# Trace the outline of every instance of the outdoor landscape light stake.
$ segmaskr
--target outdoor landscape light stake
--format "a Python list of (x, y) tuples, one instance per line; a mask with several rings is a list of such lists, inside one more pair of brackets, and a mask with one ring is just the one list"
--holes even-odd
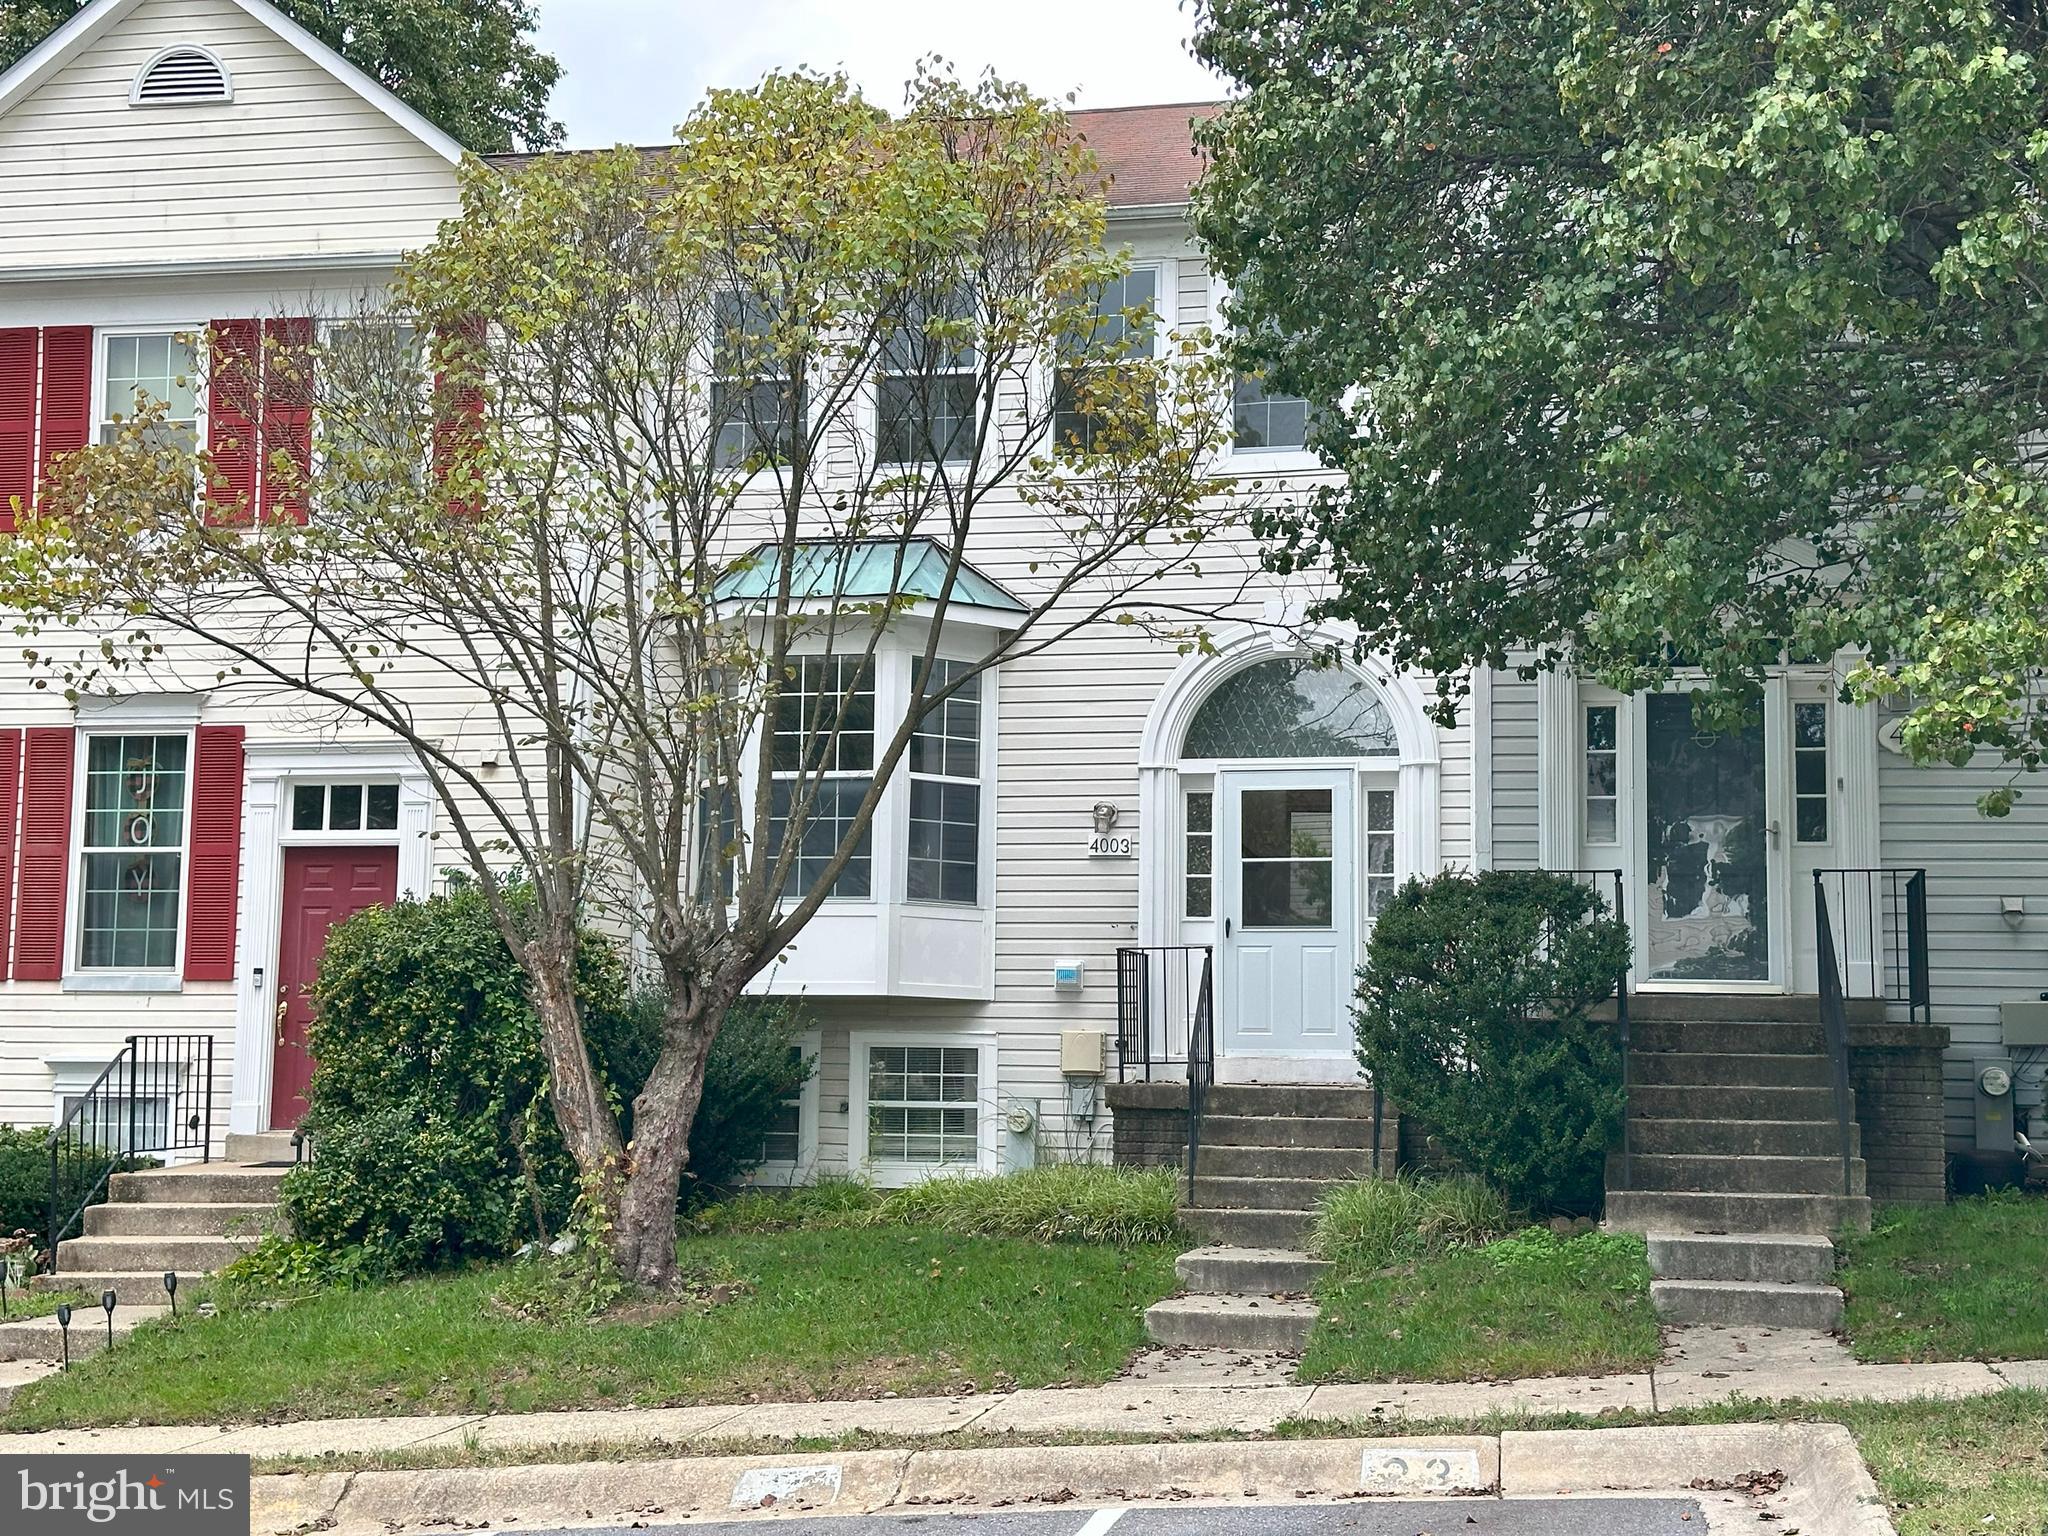
[(60, 1329), (63, 1348), (62, 1368), (68, 1370), (69, 1356), (68, 1330), (72, 1316), (72, 1307), (67, 1303), (60, 1303), (56, 1310), (56, 1317)]
[(176, 1271), (166, 1271), (162, 1278), (163, 1286), (170, 1299), (170, 1305), (174, 1318), (178, 1315), (176, 1298), (178, 1279)]
[(112, 1319), (118, 1298), (114, 1289), (108, 1288), (103, 1291), (101, 1302), (106, 1317), (107, 1345), (110, 1350), (114, 1343), (114, 1331), (112, 1325)]

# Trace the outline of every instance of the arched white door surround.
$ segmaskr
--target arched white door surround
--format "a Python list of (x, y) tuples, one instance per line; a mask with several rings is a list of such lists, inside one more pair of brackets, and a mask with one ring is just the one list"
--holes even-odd
[[(1219, 1077), (1240, 1081), (1349, 1081), (1357, 1076), (1350, 1021), (1352, 978), (1375, 904), (1403, 880), (1440, 869), (1441, 762), (1438, 736), (1415, 680), (1373, 661), (1294, 675), (1268, 664), (1307, 661), (1311, 651), (1292, 636), (1246, 626), (1221, 635), (1210, 652), (1186, 658), (1163, 687), (1145, 722), (1140, 751), (1139, 944), (1213, 947)], [(1260, 729), (1258, 700), (1270, 677), (1282, 683), (1288, 704), (1314, 697), (1331, 708), (1339, 729)], [(1233, 735), (1216, 717), (1230, 708), (1251, 713), (1253, 727)], [(1317, 646), (1342, 637), (1311, 636)]]

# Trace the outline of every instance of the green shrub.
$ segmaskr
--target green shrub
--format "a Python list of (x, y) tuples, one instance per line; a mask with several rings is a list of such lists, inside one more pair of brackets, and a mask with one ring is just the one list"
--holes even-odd
[(815, 1228), (870, 1226), (884, 1201), (880, 1193), (865, 1181), (843, 1176), (820, 1177), (814, 1184), (782, 1190), (748, 1190), (698, 1208), (690, 1216), (690, 1227), (699, 1234), (763, 1233)]
[(1597, 1210), (1603, 1193), (1605, 1154), (1620, 1132), (1625, 1102), (1621, 1053), (1613, 1025), (1591, 1015), (1629, 961), (1629, 934), (1597, 894), (1564, 874), (1496, 870), (1473, 876), (1454, 872), (1404, 886), (1375, 921), (1356, 1008), (1359, 1057), (1367, 1073), (1401, 1109), (1428, 1124), (1459, 1165), (1503, 1191), (1514, 1205), (1530, 1211), (1579, 1213)]
[[(438, 897), (360, 912), (331, 933), (314, 987), (316, 1010), (309, 1043), (317, 1061), (305, 1124), (313, 1135), (314, 1161), (287, 1174), (282, 1199), (295, 1231), (335, 1254), (356, 1248), (372, 1273), (399, 1274), (499, 1256), (562, 1230), (575, 1203), (576, 1171), (562, 1144), (547, 1094), (539, 1019), (481, 891), (467, 886)], [(691, 1144), (693, 1178), (730, 1180), (758, 1160), (762, 1135), (779, 1102), (798, 1089), (810, 1065), (788, 1059), (796, 1018), (788, 1002), (736, 1006), (713, 1048)], [(630, 1106), (660, 1046), (660, 999), (630, 996), (624, 967), (610, 942), (592, 933), (582, 940), (577, 986), (587, 1042), (630, 1135)]]
[(351, 1249), (339, 1254), (305, 1239), (273, 1233), (218, 1271), (208, 1282), (208, 1297), (226, 1311), (309, 1295), (326, 1288), (357, 1283), (363, 1278), (361, 1249)]
[[(50, 1160), (47, 1127), (0, 1127), (0, 1239), (26, 1231), (40, 1248), (46, 1242), (50, 1217)], [(61, 1219), (76, 1211), (89, 1198), (96, 1205), (107, 1197), (101, 1175), (159, 1166), (155, 1159), (146, 1157), (116, 1158), (95, 1148), (69, 1147), (59, 1161)]]
[(961, 1235), (1122, 1244), (1171, 1241), (1179, 1234), (1176, 1173), (1170, 1169), (1130, 1169), (1090, 1163), (1047, 1164), (999, 1176), (933, 1178), (884, 1196), (880, 1220), (930, 1226)]
[(1481, 1246), (1511, 1229), (1514, 1219), (1504, 1198), (1484, 1182), (1467, 1174), (1444, 1178), (1372, 1178), (1336, 1187), (1320, 1203), (1310, 1241), (1315, 1255), (1353, 1268), (1372, 1270), (1433, 1259), (1455, 1248)]

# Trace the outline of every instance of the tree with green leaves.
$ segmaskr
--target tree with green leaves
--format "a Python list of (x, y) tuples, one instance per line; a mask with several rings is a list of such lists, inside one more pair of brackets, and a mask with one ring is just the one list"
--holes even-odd
[[(977, 737), (988, 672), (1107, 623), (1143, 623), (1195, 644), (1188, 589), (1216, 535), (1242, 514), (1215, 466), (1226, 439), (1221, 366), (1200, 335), (1147, 346), (1153, 315), (1101, 309), (1130, 260), (1110, 245), (1096, 161), (1061, 110), (1011, 86), (922, 75), (902, 116), (881, 114), (840, 79), (785, 74), (747, 91), (714, 91), (666, 151), (543, 157), (514, 172), (470, 166), (461, 214), (401, 269), (388, 303), (270, 335), (259, 359), (214, 336), (193, 342), (216, 411), (258, 435), (268, 491), (255, 508), (234, 493), (228, 443), (193, 444), (148, 400), (110, 443), (61, 459), (0, 559), (0, 603), (21, 613), (39, 683), (78, 697), (163, 686), (287, 705), (325, 730), (372, 727), (407, 744), (439, 799), (439, 837), (484, 894), (538, 1013), (553, 1110), (613, 1256), (629, 1280), (660, 1287), (674, 1275), (676, 1201), (712, 1047), (736, 1001), (802, 937), (829, 898), (872, 890), (871, 833), (891, 782), (950, 746), (932, 737), (934, 710)], [(584, 923), (630, 936), (665, 1000), (658, 1048), (624, 1118), (593, 1065), (573, 964)], [(319, 452), (259, 440), (271, 416), (313, 419)], [(975, 571), (976, 557), (1008, 564), (1008, 593)]]
[(1326, 567), (1336, 583), (1323, 614), (1356, 624), (1360, 645), (1435, 674), (1449, 708), (1471, 664), (1501, 665), (1517, 652), (1637, 690), (1695, 666), (1735, 705), (1782, 659), (1856, 654), (1850, 692), (1909, 704), (1904, 741), (1917, 757), (1960, 762), (1987, 746), (2032, 769), (2048, 749), (2048, 490), (2039, 474), (2048, 432), (2048, 83), (2043, 10), (2034, 0), (1775, 0), (1749, 7), (1670, 0), (1203, 0), (1196, 51), (1243, 90), (1203, 134), (1213, 162), (1197, 195), (1197, 226), (1232, 294), (1241, 363), (1318, 407), (1317, 447), (1344, 482), (1301, 499), (1264, 525), (1282, 568)]
[[(548, 99), (561, 71), (557, 61), (530, 41), (535, 21), (532, 0), (273, 0), (283, 12), (472, 151), (482, 154), (549, 147), (561, 141), (561, 125), (548, 115)], [(0, 0), (0, 71), (12, 65), (77, 12), (88, 0)]]

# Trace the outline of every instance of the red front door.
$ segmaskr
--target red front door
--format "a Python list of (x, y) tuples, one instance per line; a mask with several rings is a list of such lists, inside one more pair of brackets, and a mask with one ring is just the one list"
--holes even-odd
[(312, 1006), (307, 989), (315, 977), (330, 928), (367, 906), (393, 904), (397, 889), (397, 849), (393, 847), (352, 848), (301, 847), (284, 850), (282, 924), (277, 982), (271, 1123), (277, 1129), (295, 1128), (305, 1111), (313, 1062), (307, 1043)]

